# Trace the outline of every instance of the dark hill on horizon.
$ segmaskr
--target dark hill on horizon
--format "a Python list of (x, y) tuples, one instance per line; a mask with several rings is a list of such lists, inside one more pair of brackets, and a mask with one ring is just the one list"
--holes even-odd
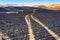
[(20, 12), (22, 10), (27, 13), (32, 13), (34, 11), (38, 13), (60, 13), (60, 11), (58, 10), (52, 10), (43, 8), (39, 8), (29, 7), (25, 6), (27, 7), (22, 6), (24, 7), (0, 7), (0, 12), (12, 12), (10, 11), (15, 12)]

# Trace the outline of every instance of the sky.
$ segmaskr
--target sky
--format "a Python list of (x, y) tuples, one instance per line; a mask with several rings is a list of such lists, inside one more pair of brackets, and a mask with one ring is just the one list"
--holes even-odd
[(60, 4), (60, 0), (0, 0), (0, 4), (15, 4), (26, 5), (30, 6), (29, 5), (31, 6), (34, 5), (40, 5), (44, 4), (42, 5), (53, 4)]

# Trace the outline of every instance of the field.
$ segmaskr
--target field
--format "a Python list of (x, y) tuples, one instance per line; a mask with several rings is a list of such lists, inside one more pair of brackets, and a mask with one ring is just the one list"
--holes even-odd
[[(51, 10), (43, 9), (34, 8), (30, 7), (11, 7), (7, 8), (0, 8), (0, 30), (1, 34), (3, 34), (1, 38), (4, 40), (59, 40), (60, 38), (60, 13), (59, 15), (60, 12)], [(7, 36), (7, 37), (4, 36), (8, 35)], [(35, 10), (36, 9), (38, 10)]]

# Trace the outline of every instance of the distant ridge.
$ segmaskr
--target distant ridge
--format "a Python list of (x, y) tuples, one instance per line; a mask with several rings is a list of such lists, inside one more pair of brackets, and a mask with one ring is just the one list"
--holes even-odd
[[(38, 8), (39, 10), (39, 8), (51, 10), (58, 10), (56, 11), (60, 10), (60, 4), (54, 4), (50, 5), (36, 5), (31, 7), (34, 8)], [(0, 4), (0, 8), (3, 7), (4, 8), (5, 7), (9, 7), (7, 8), (12, 7), (10, 8), (14, 7), (12, 8), (17, 7), (22, 7), (26, 9), (32, 6), (25, 6), (18, 4)]]
[(53, 4), (51, 5), (38, 5), (32, 6), (36, 8), (41, 8), (53, 10), (60, 10), (60, 4)]

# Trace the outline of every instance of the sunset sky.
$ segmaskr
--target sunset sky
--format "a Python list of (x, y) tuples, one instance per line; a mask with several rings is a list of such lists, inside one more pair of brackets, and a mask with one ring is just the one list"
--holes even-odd
[(0, 4), (15, 4), (26, 5), (30, 6), (29, 5), (31, 6), (32, 5), (40, 5), (45, 4), (43, 5), (52, 4), (60, 4), (60, 0), (0, 0)]

